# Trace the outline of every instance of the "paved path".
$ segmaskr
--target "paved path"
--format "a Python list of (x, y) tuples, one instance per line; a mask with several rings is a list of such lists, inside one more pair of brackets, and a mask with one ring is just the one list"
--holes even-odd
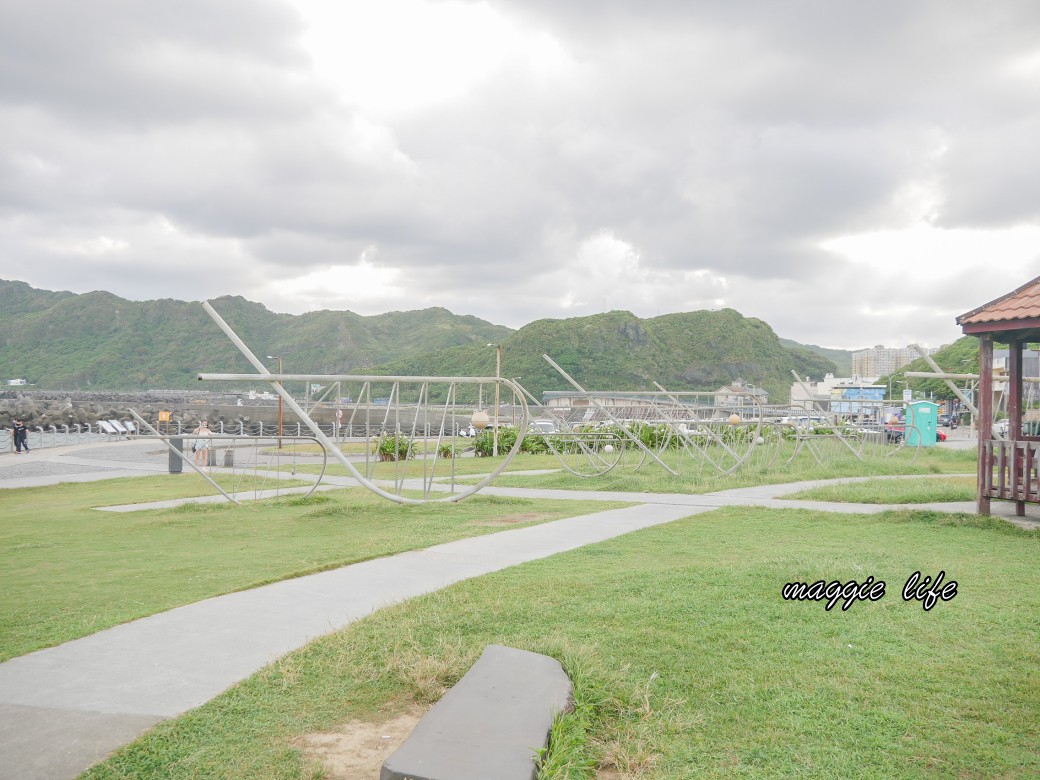
[[(459, 581), (723, 506), (808, 507), (838, 512), (877, 513), (892, 506), (783, 501), (776, 496), (821, 483), (768, 486), (704, 495), (623, 493), (485, 488), (487, 494), (637, 502), (634, 506), (466, 539), (213, 598), (109, 629), (71, 642), (0, 663), (0, 778), (71, 778), (158, 722), (196, 707), (293, 649), (390, 604), (443, 588)], [(168, 456), (153, 443), (131, 442), (89, 448), (58, 448), (39, 454), (0, 457), (0, 487), (48, 484), (61, 480), (164, 473)], [(973, 503), (944, 505), (953, 511), (974, 511)], [(1013, 510), (1013, 505), (994, 502), (995, 509)], [(1040, 525), (1040, 511), (1027, 521)]]

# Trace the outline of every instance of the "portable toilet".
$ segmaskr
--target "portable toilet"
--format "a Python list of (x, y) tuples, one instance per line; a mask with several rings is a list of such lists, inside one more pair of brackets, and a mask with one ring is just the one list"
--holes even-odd
[(910, 446), (935, 446), (937, 439), (938, 415), (939, 404), (928, 401), (918, 401), (906, 403), (906, 444)]

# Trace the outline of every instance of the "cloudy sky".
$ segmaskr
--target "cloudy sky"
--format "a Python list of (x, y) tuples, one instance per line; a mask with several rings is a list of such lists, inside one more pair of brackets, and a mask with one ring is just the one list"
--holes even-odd
[(1040, 4), (1032, 0), (969, 1), (465, 0), (0, 0), (0, 277), (60, 291), (108, 290), (126, 298), (199, 300), (235, 293), (290, 314), (329, 307), (365, 314), (439, 306), (508, 326), (623, 308), (641, 316), (724, 306), (766, 320), (780, 336), (840, 348), (948, 343), (960, 335), (953, 318), (1040, 275)]

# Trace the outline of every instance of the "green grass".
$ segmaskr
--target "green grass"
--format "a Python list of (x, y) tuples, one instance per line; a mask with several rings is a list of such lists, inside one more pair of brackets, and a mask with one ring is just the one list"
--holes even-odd
[[(480, 458), (467, 456), (450, 459), (438, 458), (436, 464), (436, 476), (450, 478), (453, 469), (455, 474), (460, 476), (489, 474), (501, 465), (503, 458)], [(393, 479), (396, 473), (404, 473), (410, 478), (422, 478), (424, 466), (422, 459), (411, 459), (406, 461), (377, 463), (373, 460), (368, 464), (374, 479)], [(559, 469), (560, 465), (556, 458), (550, 455), (517, 454), (508, 464), (506, 473), (513, 471), (552, 469)], [(331, 476), (351, 476), (346, 469), (330, 456), (326, 471)], [(304, 463), (296, 465), (295, 470), (299, 473), (319, 473), (320, 465)], [(362, 475), (366, 475), (366, 462), (355, 460), (351, 462)], [(426, 469), (433, 467), (433, 460), (428, 458)], [(282, 465), (281, 470), (286, 471), (290, 468)], [(479, 480), (473, 479), (474, 484)]]
[(5, 597), (0, 604), (0, 659), (5, 659), (203, 598), (369, 559), (499, 530), (488, 522), (528, 524), (619, 506), (600, 502), (542, 501), (475, 496), (461, 503), (399, 506), (360, 489), (322, 492), (308, 498), (292, 497), (241, 504), (189, 504), (173, 509), (118, 513), (95, 511), (91, 507), (213, 493), (212, 488), (195, 474), (172, 477), (145, 477), (2, 491), (7, 510), (0, 520), (0, 575)]
[[(951, 450), (936, 448), (906, 449), (897, 451), (891, 456), (866, 454), (862, 460), (857, 459), (835, 442), (826, 442), (820, 446), (822, 464), (805, 450), (788, 463), (794, 448), (788, 444), (773, 464), (769, 465), (756, 457), (747, 468), (741, 468), (731, 475), (721, 474), (703, 458), (695, 459), (682, 453), (668, 452), (661, 458), (680, 474), (675, 477), (637, 450), (629, 448), (618, 466), (603, 476), (580, 478), (564, 470), (549, 474), (509, 476), (508, 471), (494, 481), (495, 486), (638, 492), (677, 493), (696, 494), (766, 484), (776, 484), (815, 479), (867, 476), (948, 474), (974, 473), (976, 465), (975, 450)], [(537, 456), (540, 461), (526, 461), (529, 469), (559, 467), (559, 463), (553, 456)], [(512, 463), (522, 460), (519, 455)]]
[(853, 483), (828, 485), (783, 496), (783, 498), (809, 500), (879, 504), (902, 504), (935, 503), (976, 500), (977, 478), (973, 476), (955, 476), (940, 478), (890, 479), (876, 479)]
[[(627, 778), (1031, 778), (1040, 775), (1040, 644), (1040, 533), (1022, 531), (998, 520), (927, 512), (892, 512), (871, 516), (844, 516), (810, 511), (731, 508), (697, 516), (491, 574), (385, 610), (291, 654), (197, 710), (163, 724), (89, 773), (89, 778), (318, 778), (321, 772), (292, 745), (292, 738), (357, 719), (375, 719), (435, 700), (462, 675), (488, 642), (516, 646), (560, 657), (576, 685), (577, 711), (554, 726), (558, 742), (549, 757), (546, 778), (591, 778), (594, 766)], [(870, 575), (888, 583), (883, 599), (827, 612), (819, 602), (787, 602), (780, 597), (784, 583), (795, 580), (863, 580)], [(899, 595), (905, 581), (916, 570), (958, 581), (958, 594), (928, 611)]]

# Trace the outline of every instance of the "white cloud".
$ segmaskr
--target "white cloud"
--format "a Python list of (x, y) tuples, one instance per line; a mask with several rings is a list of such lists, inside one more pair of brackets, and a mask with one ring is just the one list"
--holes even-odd
[(380, 267), (370, 260), (366, 252), (354, 263), (333, 265), (316, 269), (283, 281), (274, 288), (264, 287), (258, 290), (276, 311), (299, 313), (328, 308), (343, 309), (373, 313), (394, 309), (399, 302), (408, 297), (408, 291), (403, 274), (397, 269)]
[(336, 91), (344, 101), (378, 117), (429, 108), (446, 101), (459, 100), (511, 63), (524, 62), (535, 72), (551, 76), (570, 66), (570, 60), (560, 42), (544, 31), (529, 29), (491, 5), (457, 0), (383, 0), (377, 3), (354, 0), (332, 3), (321, 0), (295, 0), (307, 26), (302, 39), (312, 57), (317, 74)]
[[(897, 230), (882, 230), (833, 238), (820, 243), (820, 247), (844, 256), (856, 265), (855, 273), (864, 276), (882, 275), (906, 286), (934, 282), (943, 275), (984, 268), (995, 263), (1001, 265), (1001, 276), (1019, 275), (1027, 282), (1030, 269), (1040, 268), (1040, 225), (1021, 225), (1000, 229), (944, 228), (922, 223), (909, 228)], [(975, 290), (965, 290), (966, 295), (975, 295)]]
[(205, 298), (240, 293), (281, 311), (342, 307), (364, 313), (438, 305), (515, 327), (535, 319), (627, 309), (641, 316), (726, 305), (767, 321), (782, 336), (844, 348), (910, 340), (936, 344), (957, 337), (954, 317), (1040, 274), (1040, 99), (1037, 75), (1040, 6), (1020, 0), (948, 10), (946, 3), (817, 4), (810, 16), (768, 3), (463, 0), (234, 0), (164, 4), (42, 0), (0, 8), (0, 276), (54, 289), (105, 289), (127, 297)]

